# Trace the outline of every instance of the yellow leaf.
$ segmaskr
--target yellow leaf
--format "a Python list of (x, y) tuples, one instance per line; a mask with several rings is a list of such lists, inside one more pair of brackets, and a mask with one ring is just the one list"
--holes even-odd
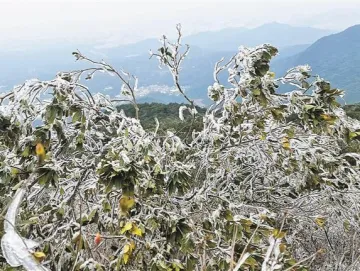
[(263, 214), (260, 214), (259, 217), (261, 220), (266, 220), (267, 219), (267, 215)]
[(135, 201), (134, 197), (130, 196), (122, 196), (119, 201), (119, 207), (122, 212), (126, 213), (135, 205)]
[(284, 253), (286, 249), (286, 245), (282, 243), (279, 245), (280, 252), (283, 253)]
[(45, 154), (45, 149), (42, 143), (38, 143), (36, 146), (35, 150), (37, 155), (40, 156), (46, 155)]
[(131, 240), (130, 243), (130, 247), (131, 251), (135, 249), (135, 242)]
[(38, 252), (34, 252), (33, 255), (38, 262), (42, 262), (46, 257), (46, 256), (43, 252), (39, 251)]
[(349, 138), (350, 140), (359, 136), (360, 136), (360, 132), (359, 131), (357, 132), (349, 132)]
[(126, 244), (123, 249), (123, 253), (125, 254), (129, 252), (130, 252), (131, 249), (130, 244)]
[(134, 224), (133, 225), (131, 233), (138, 236), (142, 236), (142, 230)]
[(324, 114), (319, 115), (322, 116), (320, 117), (326, 121), (332, 119), (332, 117), (330, 115)]
[(260, 136), (261, 141), (262, 140), (265, 140), (267, 136), (267, 135), (264, 131)]
[(254, 223), (249, 219), (243, 219), (239, 222), (243, 225), (246, 226), (250, 226)]
[(326, 219), (322, 217), (318, 217), (315, 219), (315, 223), (320, 227), (324, 227), (326, 220)]
[(273, 72), (268, 72), (268, 74), (270, 78), (274, 78), (275, 77), (275, 73)]
[(334, 116), (326, 114), (321, 114), (320, 117), (324, 120), (330, 124), (334, 124), (337, 118), (335, 117), (337, 116)]
[(273, 236), (278, 239), (281, 239), (285, 237), (286, 233), (286, 231), (281, 231), (278, 229), (274, 229), (273, 232)]
[(129, 254), (124, 254), (123, 257), (124, 262), (126, 265), (129, 259)]
[(281, 239), (285, 237), (286, 233), (285, 231), (280, 231), (276, 237), (276, 238)]
[(121, 230), (121, 234), (125, 233), (127, 231), (131, 230), (133, 226), (132, 222), (127, 222), (123, 228)]
[(133, 250), (134, 248), (135, 250), (135, 245), (134, 241), (131, 241), (125, 245), (123, 249), (123, 260), (126, 265), (128, 261), (131, 254)]
[(247, 258), (245, 262), (245, 264), (251, 266), (254, 271), (256, 265), (257, 266), (258, 266), (258, 262), (252, 257), (251, 256)]
[(11, 174), (15, 176), (16, 175), (20, 172), (19, 171), (17, 168), (11, 168)]
[(292, 149), (290, 147), (290, 142), (288, 138), (289, 137), (284, 137), (282, 140), (282, 147), (287, 150), (288, 150)]

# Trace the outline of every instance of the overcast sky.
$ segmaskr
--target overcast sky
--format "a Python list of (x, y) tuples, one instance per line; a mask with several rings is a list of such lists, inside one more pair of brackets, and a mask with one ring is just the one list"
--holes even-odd
[(116, 44), (132, 42), (151, 37), (157, 37), (164, 33), (173, 33), (174, 27), (177, 22), (182, 22), (184, 35), (206, 30), (213, 30), (233, 26), (241, 26), (254, 27), (269, 22), (276, 21), (290, 24), (340, 30), (352, 25), (360, 23), (360, 0), (341, 0), (336, 1), (320, 0), (287, 0), (283, 1), (275, 0), (240, 0), (232, 1), (198, 0), (130, 1), (120, 0), (116, 1), (66, 0), (28, 1), (16, 0), (0, 0), (0, 48), (42, 43), (86, 42)]

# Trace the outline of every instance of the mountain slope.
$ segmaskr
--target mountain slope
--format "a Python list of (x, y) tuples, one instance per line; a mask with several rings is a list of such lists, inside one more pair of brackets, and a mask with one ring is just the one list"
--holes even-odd
[(279, 54), (275, 57), (276, 59), (287, 58), (298, 54), (306, 50), (311, 44), (300, 44), (298, 45), (288, 46), (281, 48), (280, 49)]
[(313, 74), (317, 74), (331, 82), (334, 87), (340, 88), (346, 91), (345, 101), (351, 103), (360, 101), (360, 25), (356, 25), (347, 29), (342, 32), (321, 38), (301, 53), (291, 57), (275, 60), (273, 64), (273, 68), (278, 75), (282, 74), (288, 69), (297, 65), (309, 64), (313, 70)]
[(235, 28), (223, 29), (225, 30), (210, 32), (205, 32), (189, 36), (184, 38), (184, 42), (206, 49), (220, 51), (235, 51), (241, 45), (253, 47), (265, 43), (269, 43), (280, 48), (303, 44), (310, 44), (322, 37), (333, 33), (332, 31), (307, 27), (298, 27), (274, 22), (274, 23), (265, 24), (259, 27), (253, 29)]
[(235, 42), (235, 50), (240, 44), (237, 43), (238, 40), (241, 40), (241, 36), (249, 30), (249, 29), (242, 27), (233, 27), (215, 31), (207, 31), (198, 33), (188, 36), (184, 37), (183, 41), (188, 44), (192, 46), (196, 46), (200, 47), (204, 49), (217, 50), (215, 51), (222, 50), (234, 50), (233, 45)]

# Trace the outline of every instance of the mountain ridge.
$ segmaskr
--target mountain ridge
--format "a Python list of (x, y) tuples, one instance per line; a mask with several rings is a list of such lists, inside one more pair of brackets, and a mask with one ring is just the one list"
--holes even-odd
[[(184, 41), (189, 43), (191, 45), (195, 45), (204, 49), (232, 51), (237, 50), (240, 45), (253, 47), (265, 43), (269, 43), (280, 48), (302, 44), (309, 44), (314, 42), (318, 39), (334, 32), (335, 31), (330, 30), (308, 27), (296, 26), (275, 22), (267, 23), (254, 28), (247, 29), (241, 28), (226, 28), (220, 31), (214, 32), (209, 31), (205, 34), (201, 34), (201, 39), (196, 34), (184, 37)], [(227, 31), (227, 29), (232, 29), (234, 32)], [(226, 36), (221, 34), (226, 32)], [(214, 40), (217, 42), (210, 42)]]
[(314, 75), (316, 74), (330, 81), (333, 86), (345, 90), (345, 101), (350, 102), (359, 102), (360, 100), (360, 42), (360, 24), (349, 27), (341, 32), (329, 35), (321, 38), (304, 50), (304, 51), (290, 57), (274, 60), (272, 67), (275, 72), (280, 75), (285, 73), (290, 68), (294, 66), (307, 64), (311, 66)]

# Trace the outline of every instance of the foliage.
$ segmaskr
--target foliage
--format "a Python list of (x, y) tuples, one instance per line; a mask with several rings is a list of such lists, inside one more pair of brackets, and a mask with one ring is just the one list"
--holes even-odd
[(345, 111), (348, 116), (355, 119), (360, 120), (360, 104), (354, 104), (350, 105), (346, 105), (343, 107)]
[[(203, 125), (201, 131), (192, 131), (185, 144), (175, 132), (159, 133), (159, 125), (152, 131), (145, 131), (138, 118), (142, 114), (136, 102), (137, 79), (123, 71), (118, 71), (107, 63), (90, 60), (78, 52), (73, 53), (76, 58), (93, 64), (94, 68), (58, 74), (54, 80), (44, 82), (36, 80), (28, 81), (1, 97), (0, 191), (2, 214), (6, 212), (15, 190), (26, 191), (15, 226), (17, 235), (40, 243), (38, 250), (46, 255), (42, 265), (51, 270), (298, 270), (320, 269), (324, 270), (356, 268), (359, 255), (357, 236), (359, 228), (359, 195), (360, 155), (346, 151), (349, 144), (360, 136), (360, 123), (348, 117), (335, 100), (343, 93), (319, 77), (311, 77), (309, 66), (294, 67), (283, 77), (276, 79), (269, 66), (271, 58), (277, 54), (277, 49), (270, 45), (265, 44), (255, 48), (243, 48), (226, 63), (221, 60), (215, 65), (214, 84), (209, 87), (208, 94), (215, 102), (203, 115)], [(92, 95), (85, 86), (78, 82), (84, 73), (89, 80), (95, 72), (105, 72), (118, 77), (123, 83), (122, 94), (134, 107), (136, 118), (129, 117), (116, 108), (119, 99), (113, 100), (102, 94)], [(188, 111), (193, 117), (199, 114), (190, 97), (186, 95), (180, 84), (180, 65), (188, 50), (181, 51), (181, 32), (178, 26), (179, 39), (172, 43), (163, 37), (162, 46), (154, 56), (171, 71), (176, 87), (190, 104), (179, 108), (179, 118), (184, 119), (183, 112)], [(276, 93), (279, 84), (291, 84), (295, 91), (284, 94)], [(228, 71), (229, 88), (222, 84), (217, 75)], [(2, 255), (13, 253), (12, 243), (2, 243)]]
[[(360, 120), (360, 104), (354, 104), (350, 105), (345, 105), (343, 108), (347, 115), (352, 118), (359, 120)], [(349, 152), (353, 152), (360, 153), (360, 139), (358, 140), (354, 140), (350, 142), (347, 148), (348, 153)]]

